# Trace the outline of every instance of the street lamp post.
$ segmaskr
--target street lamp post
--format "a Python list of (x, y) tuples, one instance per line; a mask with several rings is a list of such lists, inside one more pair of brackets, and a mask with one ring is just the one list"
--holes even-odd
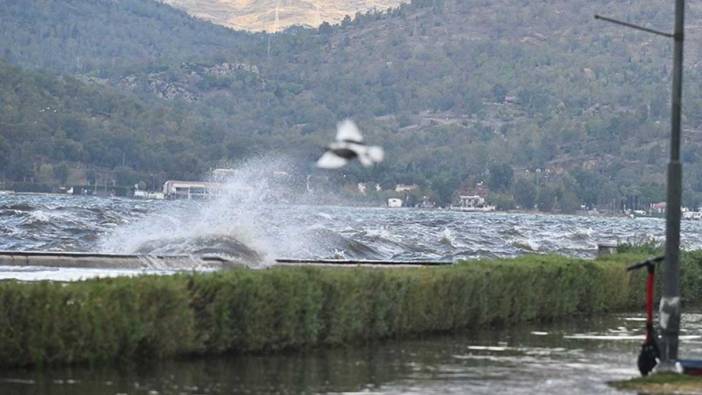
[(666, 232), (664, 278), (664, 286), (660, 305), (659, 318), (662, 331), (661, 346), (661, 361), (660, 370), (673, 371), (675, 362), (678, 358), (678, 343), (681, 311), (680, 306), (680, 231), (682, 196), (682, 165), (680, 159), (682, 92), (683, 60), (684, 28), (684, 0), (676, 0), (675, 7), (675, 25), (673, 34), (663, 32), (596, 15), (595, 18), (643, 31), (667, 37), (674, 39), (674, 54), (672, 100), (671, 131), (670, 160), (668, 166), (666, 216)]
[(684, 29), (684, 0), (676, 0), (674, 40), (674, 65), (673, 72), (670, 161), (668, 167), (667, 203), (666, 208), (666, 235), (664, 277), (664, 285), (659, 314), (662, 331), (661, 357), (663, 368), (671, 369), (674, 362), (678, 357), (678, 338), (680, 323), (680, 284), (679, 271), (681, 206), (682, 200), (682, 165), (680, 159), (681, 130), (682, 88)]

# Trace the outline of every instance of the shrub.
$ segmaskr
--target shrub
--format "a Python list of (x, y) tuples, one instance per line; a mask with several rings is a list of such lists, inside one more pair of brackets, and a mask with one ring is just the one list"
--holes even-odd
[[(467, 261), (448, 267), (383, 269), (373, 268), (327, 268), (281, 267), (257, 271), (241, 269), (218, 273), (91, 280), (67, 284), (46, 282), (30, 283), (7, 281), (0, 283), (0, 367), (69, 363), (90, 363), (172, 357), (176, 355), (261, 352), (320, 345), (359, 342), (431, 332), (442, 332), (487, 325), (508, 325), (526, 321), (551, 320), (578, 314), (587, 315), (642, 307), (644, 300), (644, 272), (628, 273), (624, 270), (627, 265), (643, 258), (641, 254), (619, 254), (593, 261), (553, 256), (529, 256), (508, 260)], [(688, 299), (698, 299), (702, 294), (698, 279), (702, 276), (702, 251), (683, 255), (683, 294)]]

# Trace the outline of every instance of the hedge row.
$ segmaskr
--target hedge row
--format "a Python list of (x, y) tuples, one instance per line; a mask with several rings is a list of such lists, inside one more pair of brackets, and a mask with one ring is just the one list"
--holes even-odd
[[(24, 283), (7, 281), (0, 284), (0, 367), (76, 363), (97, 363), (202, 354), (276, 351), (282, 349), (362, 341), (431, 332), (441, 332), (485, 325), (510, 324), (532, 320), (552, 320), (576, 314), (587, 315), (639, 307), (643, 301), (643, 272), (631, 275), (624, 271), (625, 265), (642, 258), (640, 254), (620, 254), (604, 259), (591, 261), (552, 256), (529, 256), (511, 260), (473, 261), (447, 267), (394, 269), (348, 268), (276, 268), (265, 270), (238, 270), (217, 273), (88, 280), (72, 283)], [(686, 296), (697, 298), (702, 292), (702, 284), (691, 279), (702, 277), (702, 253), (685, 254), (684, 284)]]

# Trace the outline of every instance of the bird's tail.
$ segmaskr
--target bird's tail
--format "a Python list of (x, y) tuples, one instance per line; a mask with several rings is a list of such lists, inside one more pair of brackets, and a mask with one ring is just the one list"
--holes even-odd
[(378, 146), (370, 146), (368, 149), (368, 156), (370, 157), (371, 161), (377, 164), (378, 163), (382, 162), (384, 159), (384, 151), (382, 147)]
[(359, 160), (363, 166), (368, 167), (372, 165), (377, 164), (383, 161), (384, 157), (384, 151), (382, 147), (376, 146), (370, 146), (359, 156)]

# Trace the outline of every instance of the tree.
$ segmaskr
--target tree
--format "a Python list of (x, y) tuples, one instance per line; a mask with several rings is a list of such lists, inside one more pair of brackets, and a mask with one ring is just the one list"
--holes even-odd
[(125, 187), (131, 187), (139, 181), (138, 176), (135, 171), (131, 168), (126, 166), (120, 166), (114, 169), (115, 177), (118, 186)]
[(580, 208), (580, 202), (578, 198), (574, 192), (569, 190), (564, 190), (560, 195), (558, 202), (560, 211), (563, 213), (573, 213)]
[(65, 185), (67, 181), (69, 174), (69, 170), (70, 170), (67, 164), (66, 163), (62, 163), (60, 164), (54, 168), (54, 175), (59, 182), (60, 184)]
[(498, 83), (493, 86), (492, 91), (493, 99), (498, 103), (503, 103), (505, 100), (506, 96), (508, 92), (506, 88), (502, 85)]
[(576, 182), (577, 196), (583, 203), (589, 207), (595, 206), (599, 202), (600, 186), (606, 182), (606, 181), (593, 172), (581, 169), (577, 169), (572, 173)]
[(346, 16), (342, 19), (341, 24), (342, 27), (348, 27), (350, 24), (351, 26), (352, 21), (351, 17), (348, 15), (344, 15)]
[(442, 172), (439, 176), (433, 179), (431, 186), (432, 190), (436, 193), (438, 199), (438, 203), (443, 206), (450, 204), (453, 197), (454, 192), (458, 186), (459, 182), (455, 175)]
[(536, 185), (532, 181), (525, 178), (519, 178), (514, 184), (513, 190), (514, 198), (516, 204), (522, 208), (527, 209), (533, 209), (536, 203), (537, 193)]
[(513, 169), (509, 164), (503, 163), (501, 164), (495, 164), (490, 166), (489, 169), (488, 185), (490, 189), (498, 192), (502, 192), (508, 190), (512, 184), (513, 176)]
[(319, 33), (322, 35), (326, 36), (332, 33), (333, 31), (333, 29), (331, 25), (326, 21), (324, 21), (319, 27)]
[(541, 188), (538, 193), (537, 198), (537, 206), (539, 210), (545, 212), (549, 212), (553, 210), (556, 198), (556, 190), (550, 186), (546, 186)]
[(505, 193), (491, 193), (488, 198), (488, 202), (496, 207), (497, 210), (510, 210), (515, 208), (515, 202), (513, 196), (509, 194)]
[(89, 185), (96, 185), (97, 179), (97, 174), (95, 170), (93, 169), (91, 169), (87, 171), (86, 177)]
[[(0, 135), (0, 169), (5, 169), (5, 167), (9, 162), (10, 150), (9, 145), (5, 142), (4, 138)], [(1, 170), (0, 171), (0, 174), (5, 173)]]

